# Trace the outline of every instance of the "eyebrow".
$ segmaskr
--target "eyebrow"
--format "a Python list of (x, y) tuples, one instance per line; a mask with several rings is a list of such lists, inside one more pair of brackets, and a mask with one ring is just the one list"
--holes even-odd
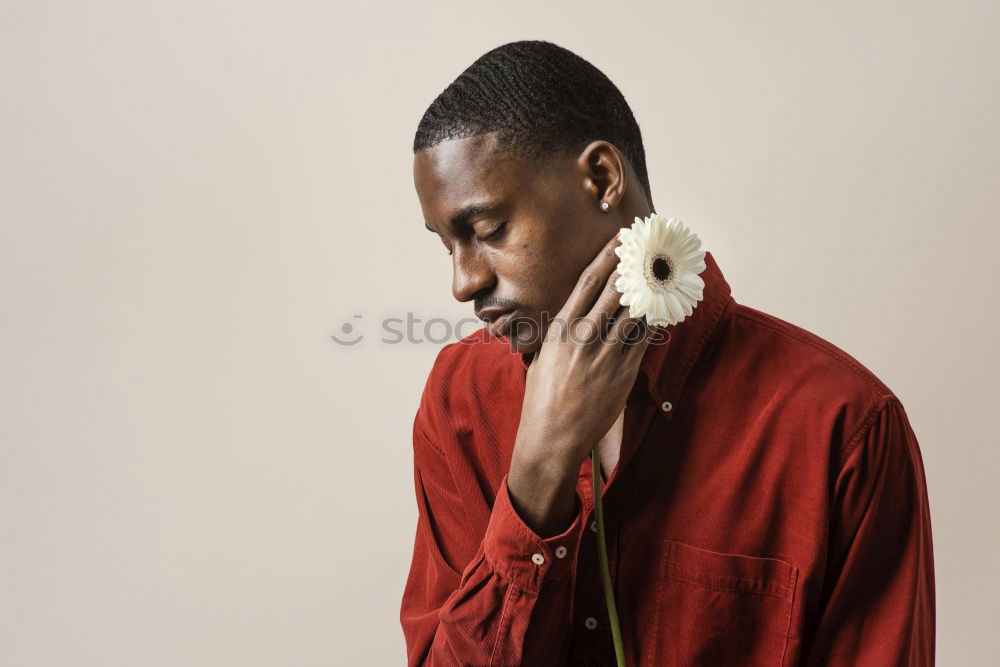
[[(464, 223), (472, 216), (490, 213), (494, 213), (503, 207), (503, 203), (499, 202), (493, 203), (478, 203), (467, 206), (462, 209), (451, 218), (450, 223), (453, 227)], [(437, 233), (434, 229), (430, 228), (425, 222), (425, 228), (432, 232)]]

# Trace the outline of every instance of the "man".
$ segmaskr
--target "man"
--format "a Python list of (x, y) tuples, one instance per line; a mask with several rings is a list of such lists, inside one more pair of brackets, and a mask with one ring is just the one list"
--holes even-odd
[[(475, 62), (439, 95), (421, 120), (414, 144), (414, 179), (425, 223), (451, 254), (454, 298), (469, 302), (490, 327), (442, 348), (428, 378), (413, 425), (414, 475), (418, 517), (412, 562), (399, 613), (410, 665), (614, 665), (615, 651), (599, 562), (591, 450), (599, 443), (603, 514), (609, 567), (625, 657), (628, 665), (931, 665), (934, 657), (934, 578), (930, 516), (921, 454), (903, 407), (892, 391), (853, 357), (812, 333), (735, 301), (714, 256), (706, 253), (704, 300), (658, 344), (642, 321), (630, 319), (615, 290), (617, 230), (654, 211), (639, 128), (619, 90), (589, 62), (547, 41), (520, 41), (494, 48)], [(598, 337), (565, 336), (573, 321)]]

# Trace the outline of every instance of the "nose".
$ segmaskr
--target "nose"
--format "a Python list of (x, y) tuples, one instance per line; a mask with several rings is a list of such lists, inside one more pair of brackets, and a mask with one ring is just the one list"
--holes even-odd
[(469, 250), (456, 244), (453, 251), (453, 297), (460, 302), (472, 301), (480, 292), (489, 293), (495, 281), (495, 274), (490, 264), (485, 257), (473, 250)]

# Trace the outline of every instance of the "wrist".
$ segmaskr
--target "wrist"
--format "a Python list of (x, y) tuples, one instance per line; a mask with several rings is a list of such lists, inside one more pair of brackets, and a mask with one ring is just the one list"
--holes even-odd
[(576, 509), (576, 488), (577, 476), (558, 466), (553, 466), (551, 461), (532, 464), (522, 459), (514, 459), (507, 480), (508, 492), (513, 506), (522, 519), (535, 533), (544, 538), (561, 533), (572, 522)]
[(518, 474), (522, 474), (554, 488), (564, 485), (572, 480), (574, 487), (582, 460), (574, 462), (567, 453), (568, 449), (554, 444), (541, 451), (536, 448), (523, 447), (516, 445), (512, 455), (511, 470), (518, 469)]

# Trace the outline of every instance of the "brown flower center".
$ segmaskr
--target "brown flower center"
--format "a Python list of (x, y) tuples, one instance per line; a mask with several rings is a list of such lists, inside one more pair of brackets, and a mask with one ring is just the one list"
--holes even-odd
[(667, 279), (670, 274), (670, 267), (666, 260), (661, 257), (657, 257), (652, 263), (652, 272), (657, 279), (662, 281)]

